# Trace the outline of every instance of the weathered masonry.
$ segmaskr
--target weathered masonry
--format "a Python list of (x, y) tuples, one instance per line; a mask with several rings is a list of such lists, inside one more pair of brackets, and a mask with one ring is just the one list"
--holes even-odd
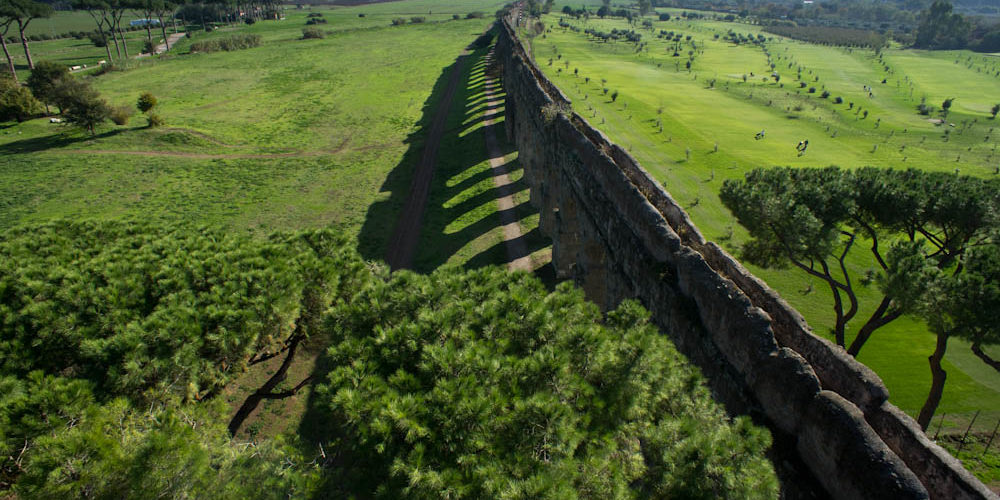
[(596, 303), (608, 308), (627, 298), (637, 298), (651, 311), (657, 324), (705, 374), (715, 395), (734, 414), (748, 414), (771, 428), (775, 441), (773, 456), (787, 498), (975, 499), (998, 498), (945, 451), (930, 441), (912, 419), (887, 401), (889, 393), (877, 375), (831, 343), (813, 335), (802, 317), (775, 293), (717, 245), (706, 241), (672, 197), (627, 153), (569, 109), (569, 100), (541, 74), (508, 23), (501, 23), (496, 50), (506, 94), (506, 133), (516, 144), (534, 205), (541, 213), (541, 229), (553, 239), (553, 261), (559, 276), (573, 278)]

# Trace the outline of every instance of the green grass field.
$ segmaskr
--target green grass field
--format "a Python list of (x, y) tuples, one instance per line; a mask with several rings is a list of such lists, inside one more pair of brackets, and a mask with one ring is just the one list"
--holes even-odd
[[(559, 26), (560, 15), (544, 16), (547, 32), (530, 41), (537, 65), (572, 99), (574, 109), (628, 150), (683, 204), (707, 238), (719, 241), (734, 254), (746, 235), (717, 198), (723, 180), (739, 178), (753, 167), (780, 165), (808, 167), (835, 165), (848, 168), (874, 166), (959, 172), (992, 177), (1000, 159), (994, 152), (1000, 135), (989, 115), (990, 106), (1000, 101), (1000, 79), (996, 75), (996, 61), (970, 52), (925, 53), (899, 49), (884, 50), (880, 58), (874, 51), (819, 46), (773, 36), (749, 25), (676, 18), (666, 22), (655, 21), (653, 31), (612, 19), (566, 20), (581, 29), (577, 32)], [(933, 337), (922, 324), (904, 318), (877, 332), (858, 358), (876, 370), (889, 386), (892, 401), (914, 416), (921, 406), (931, 381), (926, 359), (933, 350)], [(967, 345), (952, 339), (946, 360), (949, 378), (938, 414), (950, 414), (957, 426), (964, 416), (983, 409), (979, 424), (991, 427), (1000, 417), (1000, 375), (973, 356)], [(823, 286), (796, 271), (754, 270), (805, 315), (818, 334), (825, 334), (833, 325), (832, 301)], [(582, 31), (589, 28), (601, 31), (633, 29), (642, 34), (643, 49), (624, 41), (604, 43), (592, 40)], [(922, 97), (937, 110), (945, 98), (956, 98), (946, 124), (937, 125), (915, 110)], [(751, 44), (735, 45), (725, 40), (727, 32), (770, 36), (765, 49)], [(875, 286), (860, 293), (863, 308), (854, 327), (875, 308)], [(875, 266), (861, 251), (850, 263), (856, 276)], [(662, 30), (682, 34), (678, 57), (673, 56), (675, 44), (656, 37)], [(808, 154), (797, 156), (796, 143), (809, 139)], [(686, 66), (689, 54), (694, 57), (689, 71)], [(753, 138), (765, 129), (765, 140)]]
[[(255, 23), (251, 26), (241, 25), (223, 26), (214, 32), (206, 33), (197, 25), (185, 26), (178, 22), (178, 30), (191, 32), (195, 40), (222, 37), (237, 31), (261, 34), (265, 42), (291, 41), (299, 37), (309, 14), (320, 13), (329, 23), (316, 26), (328, 32), (384, 28), (390, 26), (394, 18), (405, 18), (409, 24), (412, 17), (423, 17), (426, 23), (452, 21), (456, 14), (464, 20), (469, 13), (478, 12), (485, 16), (477, 22), (486, 22), (493, 19), (493, 13), (504, 3), (493, 0), (464, 0), (449, 3), (445, 6), (430, 0), (408, 0), (404, 2), (389, 2), (353, 7), (319, 6), (298, 9), (293, 5), (285, 5), (284, 20)], [(94, 66), (97, 61), (107, 59), (105, 48), (97, 48), (87, 39), (64, 38), (55, 40), (28, 43), (34, 60), (52, 60), (69, 66), (82, 65)], [(33, 20), (26, 33), (30, 35), (46, 34), (50, 36), (58, 36), (71, 31), (94, 31), (97, 26), (88, 13), (81, 11), (56, 11), (52, 17)], [(28, 74), (27, 62), (20, 43), (8, 45), (20, 78), (26, 78)], [(139, 54), (146, 37), (145, 30), (126, 32), (130, 55)], [(192, 39), (185, 39), (178, 43), (175, 53), (186, 53)], [(123, 24), (140, 17), (128, 11), (123, 18)], [(158, 29), (153, 29), (152, 34), (155, 41), (163, 40)], [(10, 31), (7, 36), (16, 36), (16, 31)], [(174, 26), (168, 25), (167, 32), (171, 33)]]
[[(149, 91), (159, 98), (158, 112), (166, 121), (164, 128), (148, 129), (143, 116), (135, 116), (127, 126), (105, 125), (95, 137), (43, 118), (0, 128), (0, 224), (4, 227), (63, 216), (130, 217), (194, 220), (257, 232), (334, 225), (358, 236), (367, 223), (365, 234), (359, 236), (364, 253), (379, 259), (402, 202), (391, 195), (409, 188), (409, 172), (423, 143), (423, 129), (439, 99), (437, 84), (462, 50), (489, 26), (490, 18), (390, 27), (388, 22), (340, 29), (332, 17), (327, 39), (300, 41), (305, 11), (285, 19), (218, 31), (246, 30), (266, 34), (262, 47), (230, 53), (186, 54), (182, 46), (174, 56), (161, 58), (128, 71), (107, 73), (92, 81), (111, 104), (133, 106), (140, 92)], [(31, 44), (40, 59), (61, 40)], [(358, 19), (357, 10), (340, 9), (344, 21)], [(378, 202), (393, 199), (391, 204), (370, 210)]]

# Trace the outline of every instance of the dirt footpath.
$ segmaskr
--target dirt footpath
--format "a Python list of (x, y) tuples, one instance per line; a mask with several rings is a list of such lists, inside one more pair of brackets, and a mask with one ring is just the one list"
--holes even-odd
[(431, 182), (439, 148), (455, 93), (469, 59), (469, 51), (465, 50), (452, 66), (446, 90), (438, 105), (432, 124), (427, 136), (423, 153), (415, 171), (409, 194), (388, 246), (386, 260), (392, 270), (412, 267), (414, 257), (421, 230), (423, 217), (429, 195)]

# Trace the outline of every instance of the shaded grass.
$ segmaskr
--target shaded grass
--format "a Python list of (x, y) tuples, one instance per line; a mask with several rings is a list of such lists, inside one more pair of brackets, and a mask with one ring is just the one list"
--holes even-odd
[[(996, 439), (990, 444), (990, 433), (978, 433), (970, 434), (963, 445), (962, 441), (964, 432), (944, 436), (938, 443), (961, 461), (966, 468), (995, 492), (1000, 488), (1000, 440)], [(987, 450), (986, 445), (991, 445)]]
[(414, 270), (429, 272), (443, 265), (480, 265), (504, 261), (506, 257), (501, 242), (503, 237), (498, 214), (490, 164), (486, 152), (482, 122), (486, 108), (474, 105), (483, 94), (484, 58), (487, 48), (479, 48), (470, 55), (471, 59), (456, 95), (441, 143), (420, 240), (414, 262)]

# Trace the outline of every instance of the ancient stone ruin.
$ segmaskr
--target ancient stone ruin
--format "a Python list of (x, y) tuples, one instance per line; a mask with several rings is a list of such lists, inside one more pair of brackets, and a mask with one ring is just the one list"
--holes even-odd
[(540, 211), (540, 228), (553, 239), (553, 263), (560, 277), (574, 279), (594, 302), (608, 309), (626, 298), (637, 298), (651, 311), (654, 321), (704, 373), (716, 398), (733, 414), (747, 414), (771, 429), (775, 443), (772, 456), (787, 498), (956, 499), (998, 498), (949, 454), (926, 437), (915, 421), (888, 402), (888, 391), (876, 374), (833, 344), (812, 334), (803, 317), (719, 246), (705, 240), (684, 211), (632, 157), (569, 108), (569, 100), (542, 75), (508, 23), (500, 23), (496, 54), (506, 94), (506, 132), (516, 145), (534, 206)]

